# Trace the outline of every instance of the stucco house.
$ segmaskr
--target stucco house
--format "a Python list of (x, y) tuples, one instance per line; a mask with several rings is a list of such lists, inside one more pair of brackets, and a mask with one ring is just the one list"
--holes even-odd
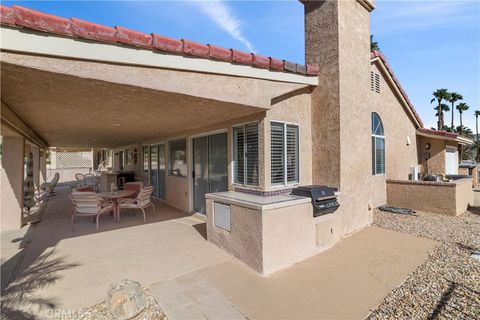
[[(85, 148), (94, 148), (95, 163), (103, 162), (107, 150), (111, 150), (113, 171), (133, 171), (136, 178), (154, 186), (156, 196), (172, 206), (186, 212), (206, 216), (208, 239), (237, 257), (258, 272), (267, 275), (329, 248), (344, 237), (372, 224), (372, 209), (386, 203), (388, 180), (407, 180), (412, 178), (412, 166), (422, 175), (450, 170), (449, 148), (468, 141), (460, 137), (425, 129), (421, 120), (383, 55), (370, 50), (370, 12), (375, 8), (372, 0), (332, 1), (301, 1), (305, 8), (305, 64), (299, 64), (258, 54), (134, 31), (118, 26), (113, 28), (73, 18), (69, 19), (50, 15), (18, 6), (1, 6), (1, 92), (3, 150), (2, 191), (2, 229), (20, 227), (22, 203), (19, 196), (25, 150), (33, 150), (38, 169), (43, 165), (47, 146)], [(334, 187), (340, 206), (334, 213), (313, 217), (311, 199), (289, 195), (294, 187), (313, 184)], [(35, 178), (37, 186), (44, 177), (39, 173)]]

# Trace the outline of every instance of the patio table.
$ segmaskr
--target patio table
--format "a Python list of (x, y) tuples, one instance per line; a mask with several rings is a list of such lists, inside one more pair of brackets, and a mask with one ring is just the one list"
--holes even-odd
[(119, 219), (118, 199), (125, 198), (133, 195), (136, 191), (137, 190), (119, 190), (121, 191), (99, 193), (98, 196), (104, 199), (108, 199), (112, 200), (114, 211), (114, 219), (117, 223)]

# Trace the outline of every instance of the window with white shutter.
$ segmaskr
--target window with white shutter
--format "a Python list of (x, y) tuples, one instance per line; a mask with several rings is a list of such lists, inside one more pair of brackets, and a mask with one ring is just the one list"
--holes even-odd
[(285, 161), (284, 157), (285, 153), (284, 142), (284, 124), (282, 123), (272, 122), (271, 125), (271, 185), (284, 185), (285, 170), (284, 169), (285, 165)]
[(299, 182), (299, 127), (295, 125), (278, 122), (271, 122), (271, 185), (283, 185), (297, 183)]
[(259, 186), (259, 148), (258, 127), (258, 123), (250, 123), (241, 126), (233, 127), (233, 159), (234, 175), (233, 179), (234, 183), (248, 185)]
[(184, 139), (172, 140), (168, 142), (169, 146), (169, 176), (186, 177), (187, 175), (187, 162), (186, 139), (182, 138)]
[(377, 113), (373, 112), (371, 121), (372, 129), (371, 127), (372, 133), (372, 175), (378, 175), (385, 174), (385, 140), (383, 124), (380, 117)]

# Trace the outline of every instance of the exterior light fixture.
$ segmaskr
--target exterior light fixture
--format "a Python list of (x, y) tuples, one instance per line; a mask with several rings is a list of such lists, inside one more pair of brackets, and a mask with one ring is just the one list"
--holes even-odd
[(430, 143), (426, 143), (425, 146), (425, 148), (426, 150), (430, 150), (431, 146), (430, 147)]

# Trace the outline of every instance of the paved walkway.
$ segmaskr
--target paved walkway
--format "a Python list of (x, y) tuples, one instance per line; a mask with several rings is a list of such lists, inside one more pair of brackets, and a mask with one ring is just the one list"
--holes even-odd
[(29, 290), (33, 291), (15, 303), (15, 307), (27, 308), (40, 315), (38, 301), (47, 303), (41, 306), (65, 310), (74, 309), (94, 304), (104, 299), (110, 283), (127, 278), (138, 281), (145, 286), (149, 286), (170, 319), (203, 318), (257, 319), (276, 318), (364, 318), (381, 300), (391, 290), (402, 283), (415, 268), (424, 261), (437, 242), (375, 227), (368, 228), (346, 239), (327, 252), (266, 278), (259, 276), (243, 264), (205, 240), (205, 223), (197, 218), (188, 216), (158, 201), (156, 214), (149, 211), (145, 224), (140, 213), (121, 214), (121, 223), (114, 223), (111, 216), (103, 216), (100, 223), (101, 229), (98, 233), (89, 218), (77, 220), (75, 232), (71, 231), (69, 220), (72, 208), (68, 197), (68, 188), (60, 188), (57, 195), (49, 200), (43, 219), (29, 236), (32, 240), (25, 250), (13, 294)]

